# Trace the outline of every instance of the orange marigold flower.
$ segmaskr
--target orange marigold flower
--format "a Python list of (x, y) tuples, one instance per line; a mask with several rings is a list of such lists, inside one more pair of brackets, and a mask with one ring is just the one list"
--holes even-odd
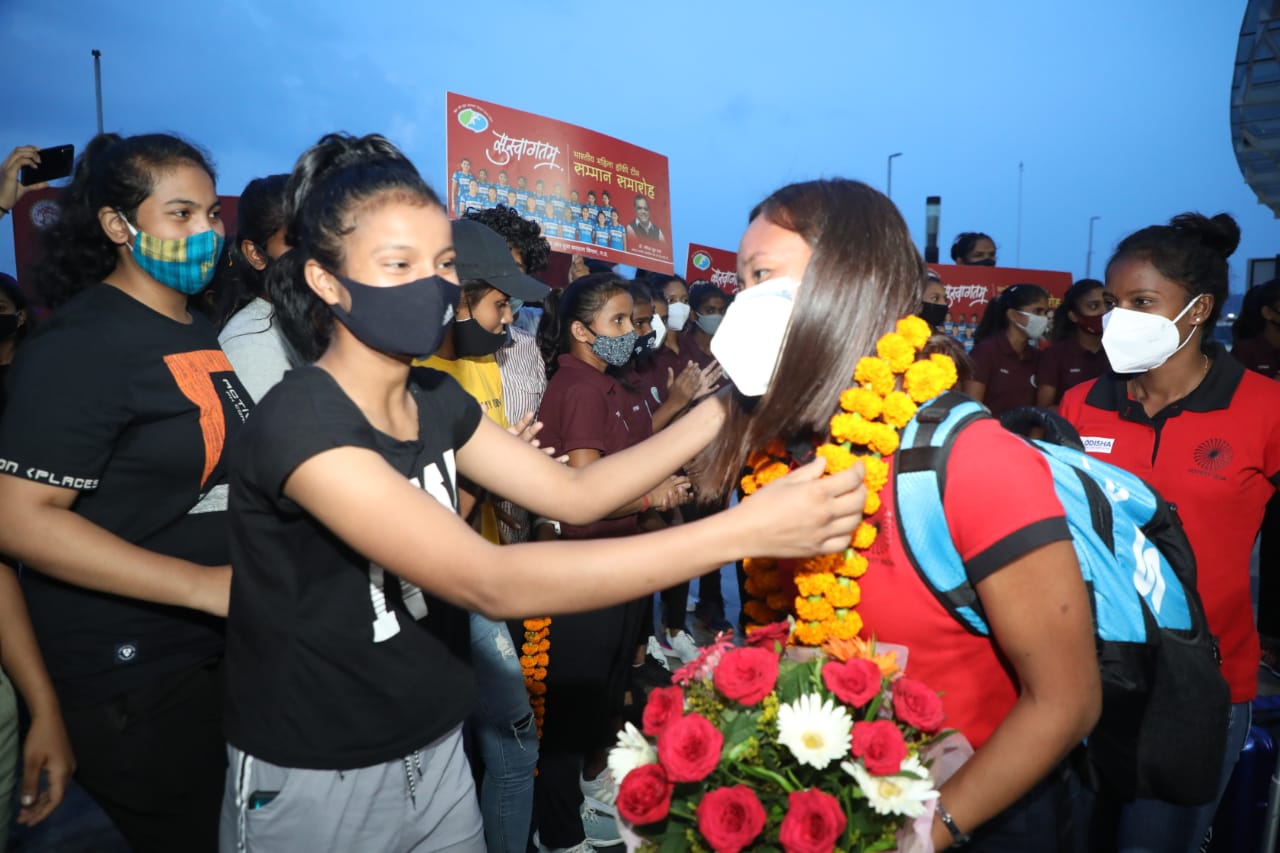
[(545, 695), (547, 691), (547, 687), (545, 683), (530, 678), (526, 678), (525, 682), (528, 692), (535, 696), (541, 696)]
[[(904, 374), (903, 387), (915, 403), (922, 403), (932, 399), (940, 394), (950, 386), (946, 381), (946, 376), (943, 369), (931, 359), (927, 361), (919, 361), (911, 365)], [(952, 370), (954, 375), (954, 364)]]
[(766, 596), (765, 602), (770, 609), (777, 613), (784, 613), (789, 611), (793, 597), (784, 592), (777, 592)]
[(842, 413), (832, 417), (829, 424), (832, 437), (838, 442), (848, 442), (855, 445), (867, 445), (874, 433), (873, 427), (876, 425), (855, 414)]
[(899, 448), (900, 438), (898, 432), (892, 427), (885, 424), (870, 424), (872, 432), (866, 444), (872, 451), (883, 456), (889, 456)]
[(883, 402), (882, 396), (874, 391), (866, 388), (856, 386), (843, 391), (840, 397), (840, 405), (845, 412), (857, 414), (868, 420), (873, 420), (879, 417), (882, 410)]
[(905, 427), (917, 411), (917, 405), (911, 398), (909, 394), (899, 391), (894, 391), (884, 398), (883, 422), (898, 429)]
[(746, 496), (750, 496), (756, 492), (758, 487), (755, 477), (749, 474), (742, 477), (740, 481), (741, 492)]
[(825, 599), (819, 598), (812, 600), (802, 597), (797, 597), (794, 601), (796, 617), (801, 620), (810, 621), (820, 621), (833, 618), (835, 610)]
[(773, 457), (785, 457), (787, 454), (785, 443), (779, 438), (775, 437), (769, 441), (763, 451)]
[(838, 554), (828, 554), (815, 556), (804, 561), (801, 567), (797, 572), (797, 578), (803, 573), (811, 573), (833, 572), (841, 561), (842, 555)]
[(947, 389), (953, 388), (958, 380), (958, 373), (953, 359), (945, 354), (935, 353), (930, 356), (929, 362), (938, 367), (942, 374), (942, 379), (943, 383)]
[(795, 579), (798, 594), (805, 597), (812, 596), (823, 596), (832, 587), (836, 585), (836, 580), (832, 575), (825, 572), (797, 575)]
[(768, 624), (778, 620), (778, 614), (761, 601), (757, 600), (751, 600), (743, 603), (743, 610), (752, 621), (759, 624)]
[(854, 380), (883, 396), (894, 389), (895, 381), (893, 371), (886, 362), (878, 358), (864, 357), (857, 363)]
[(532, 618), (524, 620), (524, 625), (527, 631), (538, 631), (549, 627), (551, 623), (551, 618)]
[(863, 512), (864, 517), (871, 516), (877, 513), (881, 507), (882, 503), (878, 492), (869, 490)]
[(536, 656), (537, 666), (545, 668), (549, 665), (549, 655), (545, 652), (541, 652)]
[(860, 588), (858, 584), (845, 578), (840, 578), (844, 583), (834, 583), (825, 591), (824, 595), (827, 602), (837, 609), (845, 609), (855, 607), (860, 603)]
[(880, 338), (876, 345), (877, 353), (889, 366), (893, 373), (904, 373), (909, 366), (915, 362), (916, 348), (902, 336), (896, 333), (888, 333)]
[(767, 571), (773, 571), (776, 567), (776, 561), (769, 558), (748, 558), (743, 561), (744, 572), (749, 575), (756, 572)]
[(819, 446), (815, 452), (826, 461), (826, 474), (834, 474), (846, 470), (854, 464), (855, 458), (850, 451), (839, 445), (826, 443)]
[(896, 332), (910, 343), (917, 350), (922, 349), (932, 335), (932, 329), (926, 321), (916, 315), (912, 315), (899, 320), (896, 326)]
[(854, 533), (852, 539), (852, 544), (855, 549), (860, 550), (864, 550), (872, 545), (877, 537), (878, 531), (876, 527), (865, 521), (862, 521)]
[(792, 635), (793, 640), (797, 645), (812, 646), (820, 646), (826, 638), (826, 632), (819, 622), (797, 622)]
[(888, 482), (889, 472), (889, 464), (883, 459), (875, 456), (865, 455), (858, 458), (863, 462), (865, 471), (864, 481), (869, 492), (880, 492)]
[(854, 611), (850, 611), (836, 621), (827, 628), (828, 636), (838, 640), (850, 640), (856, 637), (863, 627), (862, 617)]
[(867, 572), (868, 564), (867, 558), (861, 554), (855, 553), (846, 557), (837, 573), (842, 577), (856, 578), (860, 577)]
[(531, 669), (537, 665), (537, 659), (536, 655), (531, 656), (527, 655), (521, 655), (520, 660), (522, 668), (526, 670)]
[(774, 462), (767, 465), (755, 473), (755, 479), (758, 485), (762, 487), (784, 476), (789, 472), (789, 468), (787, 464), (782, 462)]

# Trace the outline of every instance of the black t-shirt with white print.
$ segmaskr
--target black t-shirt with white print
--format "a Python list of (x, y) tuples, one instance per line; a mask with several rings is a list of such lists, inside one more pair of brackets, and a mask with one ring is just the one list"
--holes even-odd
[[(0, 473), (79, 491), (71, 511), (126, 540), (148, 550), (210, 566), (228, 564), (226, 452), (252, 405), (219, 344), (212, 324), (196, 313), (184, 324), (155, 311), (115, 287), (99, 283), (65, 304), (21, 347), (7, 377), (8, 403), (0, 424)], [(43, 654), (64, 706), (93, 705), (221, 653), (223, 621), (182, 608), (163, 606), (75, 587), (40, 574), (38, 566), (25, 566), (24, 589)]]
[(350, 446), (374, 450), (401, 474), (451, 510), (456, 508), (454, 449), (466, 444), (483, 416), (478, 406), (450, 377), (433, 370), (416, 370), (411, 385), (419, 411), (419, 437), (402, 442), (375, 429), (328, 372), (312, 365), (291, 371), (260, 401), (236, 449), (232, 465), (230, 514), (233, 579), (228, 627), (225, 729), (230, 744), (254, 756), (285, 767), (340, 770), (369, 766), (400, 758), (447, 733), (469, 714), (475, 690), (469, 668), (429, 626), (456, 611), (361, 556), (282, 493), (285, 482), (301, 463), (332, 448)]

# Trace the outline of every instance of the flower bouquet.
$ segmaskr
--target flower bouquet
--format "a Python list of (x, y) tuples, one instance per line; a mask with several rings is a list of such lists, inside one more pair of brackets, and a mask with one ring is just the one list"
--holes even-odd
[(883, 851), (897, 847), (899, 831), (916, 818), (931, 820), (935, 790), (925, 751), (942, 739), (943, 709), (939, 696), (920, 682), (901, 676), (894, 654), (877, 654), (874, 646), (855, 640), (829, 642), (822, 651), (800, 650), (808, 660), (784, 654), (792, 623), (781, 622), (754, 631), (740, 649), (725, 641), (712, 646), (673, 676), (674, 686), (653, 691), (643, 712), (643, 733), (628, 723), (608, 759), (614, 778), (621, 780), (617, 808), (634, 850), (736, 852), (744, 850), (808, 853)]

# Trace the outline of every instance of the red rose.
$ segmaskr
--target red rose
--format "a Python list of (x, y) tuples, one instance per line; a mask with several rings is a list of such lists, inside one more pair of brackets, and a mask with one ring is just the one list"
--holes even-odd
[(780, 825), (780, 840), (785, 853), (832, 853), (838, 838), (846, 828), (846, 818), (836, 797), (814, 789), (789, 794), (788, 811)]
[(723, 734), (701, 715), (694, 713), (679, 718), (664, 729), (658, 740), (658, 754), (660, 762), (670, 779), (675, 782), (697, 782), (708, 776), (718, 765), (723, 744)]
[(663, 820), (668, 814), (674, 786), (661, 766), (654, 764), (647, 764), (634, 769), (626, 775), (619, 788), (616, 804), (619, 814), (633, 825), (641, 826)]
[(753, 647), (744, 647), (726, 653), (714, 671), (713, 682), (721, 694), (744, 705), (753, 705), (759, 702), (773, 690), (778, 676), (778, 654), (771, 650)]
[(673, 686), (654, 689), (647, 698), (643, 712), (642, 725), (644, 734), (656, 737), (669, 725), (684, 714), (684, 698), (680, 687)]
[(895, 775), (900, 771), (902, 761), (907, 757), (908, 751), (904, 737), (896, 724), (886, 719), (872, 722), (858, 722), (853, 726), (851, 750), (854, 756), (862, 758), (869, 772), (876, 775)]
[(939, 730), (945, 718), (941, 700), (937, 694), (919, 681), (903, 677), (894, 682), (892, 694), (894, 710), (897, 717), (905, 723), (927, 733), (934, 733)]
[(769, 624), (748, 632), (746, 639), (746, 645), (750, 647), (759, 647), (775, 653), (778, 651), (777, 644), (785, 647), (790, 637), (791, 625), (787, 620)]
[(744, 785), (738, 785), (730, 788), (721, 788), (711, 791), (705, 795), (696, 810), (699, 831), (710, 844), (715, 853), (737, 853), (752, 843), (762, 831), (766, 821), (765, 810), (752, 790)]
[(864, 659), (851, 659), (846, 662), (828, 662), (822, 666), (822, 678), (828, 689), (842, 702), (853, 707), (863, 706), (870, 702), (881, 690), (881, 673), (877, 665)]

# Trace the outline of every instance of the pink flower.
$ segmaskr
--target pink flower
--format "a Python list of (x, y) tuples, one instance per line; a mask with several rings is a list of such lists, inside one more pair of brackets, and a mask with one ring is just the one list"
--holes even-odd
[(732, 639), (722, 639), (704, 648), (696, 659), (678, 670), (672, 675), (672, 682), (681, 686), (693, 681), (709, 678), (725, 652), (733, 647)]

